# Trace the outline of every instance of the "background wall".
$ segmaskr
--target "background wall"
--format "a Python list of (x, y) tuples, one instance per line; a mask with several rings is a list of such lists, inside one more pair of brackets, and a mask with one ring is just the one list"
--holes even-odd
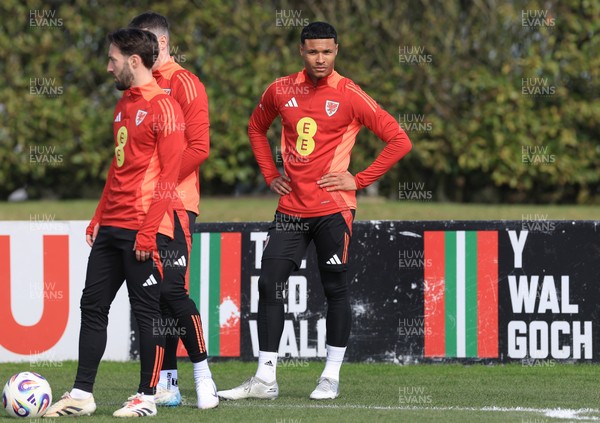
[[(348, 361), (376, 361), (400, 363), (437, 360), (565, 360), (600, 361), (600, 342), (596, 333), (600, 306), (598, 221), (380, 222), (355, 222), (349, 271), (353, 326), (347, 354)], [(72, 221), (33, 225), (28, 222), (0, 222), (0, 291), (6, 294), (0, 297), (0, 362), (17, 361), (55, 362), (78, 357), (79, 303), (89, 251), (83, 236), (87, 222)], [(197, 224), (190, 264), (190, 296), (200, 307), (208, 352), (211, 357), (236, 357), (253, 361), (258, 352), (256, 321), (261, 256), (268, 223)], [(325, 356), (325, 303), (313, 250), (311, 246), (300, 269), (290, 277), (285, 301), (286, 321), (279, 351), (282, 357), (306, 359)], [(137, 329), (131, 324), (128, 299), (123, 287), (111, 308), (106, 359), (123, 360), (137, 357)], [(58, 240), (61, 244), (51, 249), (47, 243)]]

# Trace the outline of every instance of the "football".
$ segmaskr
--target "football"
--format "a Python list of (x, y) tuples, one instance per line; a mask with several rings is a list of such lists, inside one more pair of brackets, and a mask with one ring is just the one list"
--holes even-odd
[(22, 372), (12, 376), (7, 382), (4, 387), (2, 395), (3, 406), (12, 417), (28, 418), (42, 417), (52, 402), (52, 395), (51, 388), (47, 380), (37, 373), (31, 372)]

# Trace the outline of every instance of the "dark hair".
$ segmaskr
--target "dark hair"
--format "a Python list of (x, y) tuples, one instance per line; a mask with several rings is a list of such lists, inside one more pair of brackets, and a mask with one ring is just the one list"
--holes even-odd
[(136, 55), (140, 56), (145, 67), (151, 69), (157, 58), (157, 53), (159, 49), (156, 36), (151, 32), (133, 28), (125, 28), (109, 33), (107, 37), (108, 41), (118, 47), (122, 54), (127, 56)]
[(148, 11), (137, 16), (132, 19), (128, 26), (128, 27), (133, 28), (146, 29), (144, 30), (164, 32), (168, 33), (169, 29), (169, 24), (167, 18), (157, 13)]
[(333, 38), (337, 45), (337, 32), (333, 26), (325, 22), (312, 22), (304, 27), (301, 33), (301, 42), (303, 45), (306, 39), (326, 39)]

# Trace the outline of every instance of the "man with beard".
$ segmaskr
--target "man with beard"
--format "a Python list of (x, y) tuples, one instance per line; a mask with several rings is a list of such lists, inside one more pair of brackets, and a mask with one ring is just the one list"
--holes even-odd
[[(179, 173), (182, 153), (185, 144), (183, 114), (179, 105), (159, 87), (152, 75), (152, 70), (158, 45), (156, 37), (151, 33), (137, 29), (121, 29), (108, 35), (109, 46), (107, 71), (114, 76), (116, 88), (125, 92), (114, 110), (113, 127), (115, 143), (115, 153), (100, 202), (86, 232), (86, 240), (92, 248), (89, 258), (85, 285), (81, 300), (81, 322), (79, 344), (79, 363), (73, 388), (48, 410), (44, 417), (89, 415), (97, 409), (92, 392), (99, 364), (106, 346), (106, 331), (110, 306), (122, 283), (126, 280), (131, 307), (139, 327), (141, 372), (138, 393), (127, 400), (122, 408), (114, 412), (115, 417), (135, 417), (157, 415), (154, 396), (163, 360), (165, 338), (154, 327), (160, 320), (160, 293), (163, 270), (157, 247), (157, 236), (159, 232), (173, 236), (174, 212), (183, 208), (175, 190)], [(171, 218), (163, 222), (166, 213)]]

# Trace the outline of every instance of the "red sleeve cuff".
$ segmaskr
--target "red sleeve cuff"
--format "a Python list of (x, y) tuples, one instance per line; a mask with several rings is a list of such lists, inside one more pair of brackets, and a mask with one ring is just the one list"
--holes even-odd
[(365, 187), (361, 185), (361, 183), (359, 179), (358, 174), (354, 176), (355, 186), (356, 184), (356, 189), (359, 190)]
[(156, 240), (156, 236), (150, 236), (142, 232), (138, 232), (136, 236), (136, 244), (135, 249), (141, 251), (157, 251)]
[(86, 229), (86, 235), (93, 235), (94, 227), (99, 223), (94, 219), (92, 219)]

